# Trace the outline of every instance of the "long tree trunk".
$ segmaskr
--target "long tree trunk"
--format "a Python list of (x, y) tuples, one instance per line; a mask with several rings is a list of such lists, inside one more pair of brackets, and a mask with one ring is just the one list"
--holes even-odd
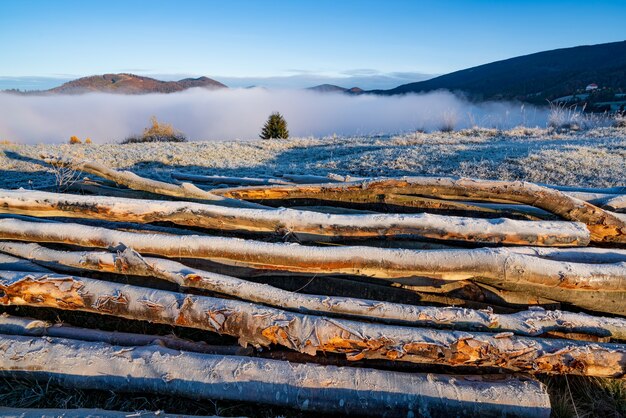
[(254, 207), (258, 208), (262, 206), (247, 202), (222, 197), (200, 189), (192, 184), (186, 183), (179, 185), (159, 181), (141, 177), (129, 171), (119, 171), (113, 170), (99, 163), (91, 161), (77, 161), (48, 157), (44, 157), (45, 162), (54, 166), (68, 167), (74, 170), (89, 173), (127, 187), (131, 189), (169, 196), (207, 201), (217, 205), (232, 207)]
[(34, 244), (0, 242), (0, 251), (38, 262), (50, 262), (80, 269), (155, 277), (175, 283), (183, 288), (197, 288), (232, 296), (240, 299), (298, 312), (362, 318), (376, 322), (396, 323), (417, 326), (432, 326), (465, 330), (475, 330), (499, 332), (512, 332), (519, 335), (535, 336), (551, 332), (589, 335), (604, 338), (626, 340), (626, 319), (589, 316), (585, 314), (537, 309), (510, 314), (498, 314), (491, 311), (449, 307), (418, 306), (342, 297), (311, 295), (291, 292), (267, 285), (191, 268), (170, 260), (141, 256), (130, 249), (115, 253), (101, 252), (70, 252), (53, 250)]
[(336, 215), (289, 209), (273, 209), (263, 210), (239, 208), (231, 208), (187, 202), (175, 202), (61, 194), (42, 192), (0, 190), (0, 212), (23, 214), (33, 216), (52, 216), (85, 217), (110, 220), (139, 222), (169, 221), (177, 224), (195, 226), (219, 230), (234, 230), (256, 232), (275, 232), (293, 234), (304, 240), (308, 236), (316, 237), (355, 238), (410, 236), (444, 240), (523, 245), (572, 246), (586, 246), (589, 242), (589, 234), (583, 224), (558, 221), (520, 221), (508, 219), (479, 219), (426, 214), (401, 215), (389, 214)]
[(14, 257), (6, 254), (0, 253), (0, 270), (22, 271), (27, 272), (51, 272), (51, 270), (23, 258)]
[(349, 360), (380, 358), (418, 363), (439, 364), (452, 366), (501, 367), (508, 370), (552, 374), (572, 374), (620, 378), (626, 376), (626, 345), (603, 343), (592, 344), (569, 340), (536, 338), (516, 336), (512, 333), (488, 334), (383, 325), (299, 314), (245, 302), (172, 292), (65, 275), (0, 271), (0, 303), (7, 305), (22, 305), (63, 309), (105, 314), (126, 318), (201, 329), (237, 337), (242, 346), (266, 347), (275, 344), (312, 355), (321, 352), (345, 353)]
[(408, 177), (395, 179), (385, 179), (339, 184), (308, 185), (257, 187), (226, 189), (216, 189), (213, 193), (232, 198), (260, 201), (270, 199), (295, 199), (299, 198), (343, 201), (362, 200), (364, 196), (374, 199), (380, 194), (412, 194), (435, 198), (481, 200), (503, 203), (522, 203), (537, 207), (560, 216), (566, 220), (584, 222), (590, 230), (593, 241), (626, 243), (626, 222), (613, 214), (584, 201), (568, 195), (563, 192), (531, 183), (484, 180), (421, 177)]
[[(14, 219), (0, 219), (0, 239), (40, 242), (66, 243), (86, 247), (113, 248), (130, 247), (142, 254), (208, 259), (220, 263), (266, 270), (324, 274), (349, 274), (391, 279), (403, 278), (406, 285), (411, 277), (427, 277), (451, 281), (472, 279), (541, 287), (548, 299), (557, 300), (567, 293), (568, 299), (575, 298), (578, 306), (597, 311), (626, 315), (626, 263), (589, 264), (555, 261), (509, 251), (505, 248), (492, 249), (488, 248), (456, 250), (403, 250), (366, 247), (311, 247), (294, 244), (279, 244), (209, 236), (173, 236), (126, 232), (66, 223), (61, 230), (56, 224), (32, 223)], [(603, 303), (597, 303), (600, 294), (609, 295)]]
[[(53, 223), (60, 225), (64, 223), (75, 223), (90, 226), (102, 227), (117, 230), (131, 232), (159, 234), (174, 235), (208, 235), (201, 231), (186, 229), (179, 227), (171, 227), (152, 224), (117, 221), (111, 221), (96, 219), (79, 218), (57, 217), (49, 217), (43, 218), (24, 215), (0, 213), (0, 219), (18, 219), (30, 222)], [(449, 247), (442, 244), (439, 245), (444, 248)]]
[(305, 410), (341, 414), (361, 414), (381, 416), (405, 416), (414, 414), (468, 416), (532, 416), (549, 417), (550, 405), (545, 386), (533, 380), (513, 377), (471, 377), (393, 372), (362, 368), (323, 366), (253, 358), (180, 352), (154, 346), (129, 348), (93, 342), (84, 342), (66, 339), (36, 339), (17, 336), (0, 336), (4, 359), (0, 364), (3, 374), (14, 375), (20, 372), (67, 386), (92, 389), (157, 393), (201, 399), (222, 399), (279, 405)]
[[(170, 415), (159, 410), (154, 412), (150, 411), (131, 412), (94, 408), (65, 408), (61, 409), (49, 408), (14, 408), (0, 407), (0, 416), (7, 418), (129, 418), (133, 417), (142, 418), (160, 418)], [(217, 416), (197, 416), (185, 415), (176, 413), (172, 415), (178, 418), (220, 418)]]
[(206, 343), (187, 340), (171, 335), (155, 335), (131, 333), (115, 331), (105, 331), (97, 329), (82, 328), (60, 323), (55, 324), (30, 318), (9, 315), (5, 313), (0, 315), (0, 334), (40, 337), (46, 336), (51, 337), (66, 338), (85, 341), (103, 342), (114, 345), (133, 346), (160, 345), (171, 349), (211, 354), (232, 355), (247, 355), (249, 351), (238, 346), (226, 346), (210, 345)]

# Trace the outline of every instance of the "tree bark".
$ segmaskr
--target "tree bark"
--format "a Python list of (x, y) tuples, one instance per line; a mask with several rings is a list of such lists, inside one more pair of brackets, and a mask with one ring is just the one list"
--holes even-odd
[(336, 215), (289, 209), (270, 209), (264, 210), (224, 207), (187, 202), (145, 200), (23, 191), (0, 190), (0, 212), (23, 214), (31, 216), (52, 216), (85, 217), (100, 219), (146, 223), (158, 221), (169, 221), (177, 224), (221, 230), (292, 234), (302, 240), (307, 239), (360, 238), (404, 236), (444, 240), (521, 245), (558, 246), (586, 246), (589, 242), (589, 234), (583, 224), (560, 221), (520, 221), (508, 219), (479, 219), (426, 214), (403, 215), (385, 214)]
[(336, 184), (255, 187), (214, 190), (216, 194), (232, 198), (259, 201), (275, 199), (313, 198), (323, 200), (352, 201), (366, 198), (375, 199), (381, 194), (412, 194), (427, 197), (450, 199), (464, 199), (505, 203), (521, 203), (537, 207), (557, 215), (567, 220), (585, 223), (591, 233), (592, 240), (598, 242), (611, 242), (626, 243), (626, 222), (613, 214), (584, 201), (568, 195), (560, 191), (525, 182), (419, 177), (408, 177), (395, 179), (374, 179), (370, 181)]
[(202, 289), (235, 297), (239, 299), (297, 312), (360, 318), (375, 322), (392, 323), (424, 327), (432, 326), (462, 330), (474, 330), (498, 332), (512, 332), (518, 335), (536, 336), (552, 332), (589, 335), (598, 337), (626, 340), (626, 319), (598, 317), (577, 313), (536, 309), (510, 314), (498, 314), (488, 310), (478, 310), (450, 307), (417, 306), (380, 301), (331, 296), (323, 296), (295, 293), (267, 285), (191, 268), (170, 260), (141, 256), (130, 249), (115, 253), (101, 252), (69, 252), (52, 250), (38, 245), (0, 242), (0, 251), (38, 262), (51, 262), (79, 269), (154, 277), (174, 283), (183, 288)]
[(392, 372), (371, 369), (297, 364), (281, 361), (231, 356), (219, 356), (175, 351), (160, 347), (123, 347), (93, 342), (84, 342), (58, 338), (46, 339), (15, 336), (0, 336), (0, 343), (5, 356), (0, 368), (7, 375), (26, 374), (44, 380), (52, 380), (65, 386), (91, 389), (157, 393), (201, 399), (223, 399), (286, 406), (299, 409), (330, 413), (384, 416), (410, 416), (414, 414), (468, 416), (550, 416), (550, 404), (545, 386), (534, 380), (511, 377), (470, 377)]
[(274, 343), (301, 352), (314, 355), (318, 352), (344, 353), (350, 361), (373, 358), (452, 366), (499, 367), (513, 371), (552, 374), (571, 374), (620, 378), (626, 376), (626, 345), (607, 343), (590, 343), (558, 339), (547, 339), (517, 336), (512, 333), (488, 334), (383, 325), (299, 314), (239, 301), (192, 295), (63, 275), (0, 271), (0, 303), (6, 305), (22, 305), (82, 311), (206, 330), (237, 337), (242, 346), (267, 347)]

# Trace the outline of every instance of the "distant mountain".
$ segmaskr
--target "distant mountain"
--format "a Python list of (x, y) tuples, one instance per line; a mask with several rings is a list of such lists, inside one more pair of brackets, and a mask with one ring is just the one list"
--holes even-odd
[(322, 84), (316, 86), (307, 88), (307, 90), (310, 90), (325, 93), (337, 93), (342, 92), (340, 93), (355, 94), (360, 94), (364, 92), (364, 90), (358, 87), (346, 88), (331, 84)]
[(475, 100), (500, 99), (516, 99), (529, 102), (540, 103), (585, 90), (586, 86), (595, 83), (600, 89), (605, 88), (622, 91), (626, 89), (626, 41), (553, 50), (527, 55), (487, 64), (443, 75), (429, 80), (402, 85), (394, 89), (368, 91), (372, 93), (388, 95), (425, 92), (442, 89), (461, 92)]
[(177, 92), (196, 87), (200, 87), (212, 89), (227, 87), (223, 84), (207, 77), (191, 78), (187, 78), (177, 81), (163, 81), (148, 77), (140, 76), (132, 74), (120, 73), (122, 74), (108, 74), (85, 77), (70, 81), (52, 89), (40, 92), (50, 94), (79, 94), (93, 92), (99, 92), (129, 94), (168, 93)]

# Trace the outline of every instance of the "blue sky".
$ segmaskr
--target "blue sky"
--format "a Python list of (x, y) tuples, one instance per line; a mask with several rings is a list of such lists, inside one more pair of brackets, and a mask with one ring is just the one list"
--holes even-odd
[(556, 48), (624, 40), (626, 36), (626, 1), (485, 1), (365, 1), (243, 1), (168, 1), (0, 0), (0, 88), (14, 87), (33, 88), (55, 85), (61, 80), (108, 72), (130, 72), (170, 79), (192, 75), (207, 75), (233, 86), (261, 85), (291, 87), (301, 87), (326, 81), (339, 82), (347, 87), (357, 83), (366, 88), (379, 87), (385, 83), (394, 85), (510, 57)]

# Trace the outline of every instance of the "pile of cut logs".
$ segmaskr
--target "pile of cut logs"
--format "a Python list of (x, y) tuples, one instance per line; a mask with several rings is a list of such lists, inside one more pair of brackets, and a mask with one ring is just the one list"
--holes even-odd
[[(452, 415), (457, 416), (549, 416), (551, 408), (546, 388), (535, 376), (569, 374), (620, 379), (626, 377), (626, 188), (588, 189), (515, 182), (423, 177), (364, 178), (281, 175), (274, 178), (242, 178), (172, 173), (171, 183), (144, 178), (130, 172), (113, 170), (98, 163), (45, 157), (55, 169), (81, 172), (80, 179), (61, 190), (10, 190), (6, 183), (0, 191), (0, 342), (0, 374), (47, 381), (64, 386), (270, 404), (310, 411), (386, 416)], [(53, 324), (36, 317), (38, 311), (68, 311), (100, 317), (103, 324), (146, 321), (146, 334), (82, 327), (79, 320)], [(188, 328), (218, 334), (210, 343), (151, 331), (151, 324), (168, 325), (173, 330)]]

